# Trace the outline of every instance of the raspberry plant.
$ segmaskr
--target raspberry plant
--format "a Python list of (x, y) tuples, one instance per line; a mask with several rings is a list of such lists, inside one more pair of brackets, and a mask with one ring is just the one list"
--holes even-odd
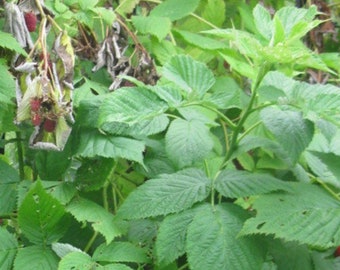
[[(249, 5), (220, 0), (110, 1), (26, 1), (7, 2), (1, 22), (7, 32), (0, 32), (1, 61), (0, 66), (0, 124), (2, 152), (0, 162), (0, 269), (60, 269), (161, 269), (255, 269), (338, 269), (340, 238), (339, 109), (340, 104), (339, 75), (339, 55), (332, 50), (334, 41), (324, 31), (326, 13), (320, 15), (320, 6), (330, 11), (326, 2), (297, 8), (283, 1), (266, 1), (266, 7), (253, 1)], [(35, 12), (37, 26), (32, 31), (16, 32), (25, 29), (24, 15), (28, 12)], [(225, 18), (232, 15), (232, 23)]]

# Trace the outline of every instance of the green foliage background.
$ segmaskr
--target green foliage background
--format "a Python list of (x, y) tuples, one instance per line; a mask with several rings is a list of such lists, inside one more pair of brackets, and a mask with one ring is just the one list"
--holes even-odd
[[(194, 269), (264, 270), (275, 269), (309, 270), (340, 269), (340, 259), (332, 254), (340, 244), (340, 90), (339, 86), (340, 58), (338, 44), (327, 34), (323, 34), (323, 51), (317, 50), (309, 34), (326, 23), (320, 18), (317, 8), (308, 1), (304, 8), (296, 8), (293, 1), (264, 1), (264, 6), (255, 1), (213, 0), (117, 1), (45, 0), (46, 7), (54, 14), (55, 24), (68, 32), (74, 46), (79, 45), (79, 29), (86, 29), (97, 46), (104, 41), (106, 31), (115, 20), (122, 22), (131, 35), (127, 38), (130, 48), (141, 46), (152, 56), (160, 78), (156, 85), (145, 84), (132, 76), (124, 78), (133, 83), (109, 92), (111, 80), (105, 68), (91, 73), (95, 60), (89, 55), (76, 51), (73, 101), (75, 122), (63, 152), (29, 149), (29, 141), (32, 125), (15, 125), (15, 75), (10, 60), (14, 53), (29, 57), (12, 36), (0, 31), (0, 130), (1, 134), (0, 177), (0, 269), (31, 270), (107, 269), (114, 270), (143, 269), (173, 270)], [(340, 2), (325, 1), (331, 8), (332, 21), (338, 22)], [(323, 80), (318, 82), (311, 74), (318, 74)], [(5, 17), (1, 12), (0, 23), (4, 24)], [(37, 40), (38, 31), (31, 36)]]

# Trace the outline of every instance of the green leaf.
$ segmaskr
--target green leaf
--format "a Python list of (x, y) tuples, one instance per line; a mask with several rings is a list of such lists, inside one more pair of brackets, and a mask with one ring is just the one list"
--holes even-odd
[(309, 144), (313, 137), (314, 131), (314, 127), (313, 123), (308, 120), (302, 118), (302, 114), (300, 112), (290, 111), (284, 111), (274, 107), (270, 107), (262, 110), (261, 113), (261, 117), (264, 124), (273, 134), (275, 138), (280, 144), (284, 151), (290, 155), (291, 164), (295, 164), (298, 160), (301, 154)]
[(146, 263), (151, 262), (147, 255), (147, 250), (136, 246), (128, 242), (114, 242), (108, 245), (103, 244), (97, 247), (93, 255), (93, 260), (101, 262), (127, 262), (142, 263)]
[(197, 202), (204, 200), (210, 194), (210, 181), (203, 172), (197, 169), (186, 169), (173, 174), (165, 174), (161, 175), (157, 178), (148, 180), (129, 195), (120, 208), (118, 212), (121, 217), (128, 219), (134, 219), (143, 218), (174, 213), (187, 209)]
[(56, 270), (58, 266), (58, 258), (54, 252), (51, 249), (40, 246), (28, 246), (30, 247), (25, 247), (19, 250), (14, 263), (14, 270), (42, 270), (51, 269)]
[(213, 51), (216, 50), (229, 48), (227, 43), (210, 38), (194, 33), (188, 31), (180, 30), (175, 29), (174, 31), (179, 35), (187, 42), (191, 45), (200, 48), (204, 50), (211, 50)]
[(20, 180), (18, 173), (15, 169), (2, 160), (0, 160), (0, 215), (4, 215), (9, 214), (15, 209), (17, 193), (16, 188)]
[(107, 243), (109, 243), (116, 237), (122, 234), (123, 230), (121, 226), (121, 223), (117, 222), (113, 215), (97, 204), (91, 201), (81, 198), (76, 198), (67, 206), (66, 210), (72, 214), (79, 222), (91, 222), (94, 230), (102, 234), (105, 238)]
[(127, 233), (128, 240), (136, 245), (146, 246), (148, 247), (154, 243), (156, 237), (159, 224), (159, 221), (158, 221), (154, 219), (136, 219), (138, 220), (133, 220), (129, 221), (128, 226), (129, 224), (128, 235)]
[(197, 121), (210, 127), (215, 127), (219, 126), (215, 121), (217, 118), (217, 114), (209, 109), (199, 105), (193, 105), (189, 107), (182, 107), (177, 109), (181, 116), (186, 120), (190, 122), (193, 121)]
[[(276, 15), (273, 20), (273, 24), (272, 37), (269, 46), (276, 45), (275, 49), (279, 49), (275, 51), (279, 54), (275, 57), (280, 57), (278, 58), (283, 59), (279, 62), (284, 62), (283, 60), (286, 56), (283, 54), (287, 53), (288, 49), (285, 50), (287, 51), (283, 51), (281, 44), (281, 43), (285, 41), (285, 30), (283, 25), (279, 18)], [(287, 54), (288, 58), (290, 59), (290, 54)]]
[(245, 100), (248, 98), (244, 95), (243, 91), (233, 78), (229, 77), (218, 77), (216, 81), (211, 90), (211, 95), (207, 95), (203, 100), (213, 103), (217, 108), (222, 109), (227, 109), (236, 107), (237, 108), (243, 108), (243, 99)]
[[(98, 121), (100, 112), (99, 109), (102, 105), (103, 101), (106, 97), (105, 95), (96, 95), (98, 96), (93, 95), (92, 97), (80, 100), (79, 105), (79, 106), (76, 117), (76, 122), (80, 124), (79, 125), (83, 127), (87, 127), (98, 128)], [(79, 88), (75, 91), (83, 91), (83, 89)]]
[(132, 16), (132, 21), (137, 31), (138, 31), (143, 34), (150, 34), (156, 36), (159, 41), (163, 39), (170, 33), (171, 27), (171, 22), (169, 18), (163, 17), (150, 16), (146, 17), (142, 16)]
[(9, 104), (2, 103), (0, 109), (0, 132), (2, 133), (12, 131), (16, 131), (17, 129), (17, 127), (14, 122), (15, 113), (16, 107), (14, 104), (15, 103)]
[(166, 103), (158, 98), (158, 96), (151, 91), (145, 88), (133, 87), (127, 88), (121, 88), (106, 97), (103, 102), (100, 108), (100, 114), (99, 125), (105, 128), (105, 124), (110, 123), (112, 124), (117, 123), (135, 124), (143, 120), (150, 119), (161, 114), (166, 111), (168, 107)]
[[(54, 182), (56, 183), (45, 190), (47, 191), (62, 204), (64, 205), (68, 203), (74, 196), (77, 192), (78, 191), (76, 187), (71, 183), (66, 180), (62, 181), (60, 181)], [(42, 182), (42, 183), (44, 187), (46, 182)]]
[(305, 82), (299, 82), (287, 77), (279, 72), (269, 72), (262, 81), (259, 91), (260, 95), (263, 95), (263, 100), (268, 97), (268, 96), (271, 91), (275, 91), (277, 96), (275, 101), (278, 103), (291, 104), (299, 108), (302, 110), (305, 116), (316, 122), (316, 116), (328, 120), (333, 118), (335, 123), (339, 112), (339, 101), (340, 99), (339, 88), (330, 84), (325, 85), (317, 84), (309, 84)]
[(171, 81), (180, 87), (184, 90), (189, 94), (191, 93), (198, 96), (198, 97), (202, 97), (212, 86), (215, 82), (214, 76), (211, 70), (208, 69), (205, 64), (194, 60), (191, 57), (182, 55), (178, 55), (171, 58), (170, 62), (166, 64), (163, 68), (163, 76), (170, 81)]
[(101, 83), (84, 78), (84, 83), (81, 84), (81, 85), (74, 89), (74, 94), (73, 98), (74, 106), (78, 107), (80, 102), (84, 100), (89, 102), (92, 101), (92, 104), (98, 104), (105, 99), (105, 94), (107, 94), (109, 90), (107, 86)]
[(309, 151), (306, 155), (306, 160), (308, 165), (311, 169), (322, 181), (333, 185), (336, 187), (340, 188), (340, 167), (339, 169), (340, 156), (336, 155), (332, 153), (326, 153), (313, 151)]
[(271, 20), (271, 16), (268, 10), (260, 4), (257, 4), (253, 11), (254, 20), (256, 27), (259, 32), (265, 39), (270, 40), (272, 35), (272, 30), (273, 25)]
[(112, 169), (115, 163), (114, 160), (106, 158), (99, 158), (95, 159), (83, 159), (81, 165), (78, 169), (74, 181), (78, 184), (78, 188), (83, 189), (86, 191), (97, 190), (103, 187), (107, 180), (107, 179), (112, 172)]
[(333, 256), (329, 253), (331, 252), (323, 252), (313, 251), (312, 254), (314, 269), (322, 270), (323, 269), (334, 270), (338, 270), (340, 267), (340, 259), (338, 258), (333, 258)]
[(59, 243), (53, 243), (52, 245), (52, 249), (61, 259), (69, 253), (74, 252), (82, 252), (81, 250), (69, 244)]
[(340, 109), (339, 111), (340, 103), (340, 94), (339, 92), (337, 93), (331, 93), (329, 94), (325, 93), (321, 93), (312, 98), (311, 98), (307, 101), (306, 106), (310, 111), (318, 113), (319, 115), (324, 117), (324, 118), (328, 116), (335, 116), (339, 115)]
[(300, 21), (292, 28), (290, 33), (288, 37), (288, 41), (291, 43), (296, 42), (297, 39), (301, 39), (303, 37), (310, 31), (322, 23), (322, 21), (320, 20), (315, 20), (311, 22)]
[(162, 65), (163, 65), (168, 62), (171, 58), (173, 56), (177, 54), (180, 49), (176, 46), (170, 41), (166, 39), (160, 41), (153, 39), (151, 39), (152, 49), (153, 55), (155, 56), (155, 60), (156, 60)]
[[(12, 104), (15, 97), (16, 90), (16, 86), (15, 81), (12, 75), (8, 72), (8, 67), (4, 65), (0, 62), (0, 103), (2, 103), (1, 107), (2, 105), (3, 107), (3, 103), (8, 104)], [(1, 37), (0, 40), (2, 40)]]
[(180, 0), (166, 0), (153, 9), (150, 13), (150, 16), (168, 17), (171, 21), (174, 21), (182, 18), (188, 15), (192, 12), (194, 12), (196, 8), (197, 8), (200, 1), (198, 0), (188, 0), (184, 1)]
[(219, 269), (223, 270), (232, 269), (261, 269), (264, 259), (264, 253), (262, 243), (252, 238), (237, 238), (237, 235), (241, 229), (244, 221), (248, 218), (248, 213), (236, 205), (230, 204), (221, 204), (214, 207), (207, 205), (195, 216), (188, 229), (186, 250), (189, 264), (191, 269), (199, 270), (214, 269)]
[(152, 178), (156, 177), (161, 174), (167, 173), (167, 174), (175, 172), (175, 170), (174, 166), (170, 160), (168, 158), (165, 151), (165, 144), (164, 140), (159, 141), (157, 140), (152, 140), (147, 143), (148, 145), (147, 149), (148, 149), (145, 155), (144, 162), (146, 170), (143, 174), (147, 176), (148, 178)]
[(197, 208), (188, 209), (188, 210), (165, 217), (160, 226), (155, 245), (156, 252), (159, 265), (167, 265), (169, 264), (185, 253), (185, 248), (187, 229), (189, 225), (192, 221), (196, 213)]
[[(24, 56), (28, 56), (27, 55), (26, 51), (22, 48), (15, 38), (9, 33), (8, 33), (1, 31), (0, 32), (0, 47), (8, 49), (20, 54)], [(1, 86), (2, 84), (2, 83), (0, 84)], [(2, 73), (1, 71), (0, 74)]]
[(226, 5), (224, 0), (208, 0), (206, 4), (203, 9), (202, 16), (205, 19), (211, 23), (218, 27), (222, 27), (223, 24), (226, 18)]
[(259, 53), (262, 49), (263, 47), (262, 45), (256, 37), (252, 34), (241, 30), (231, 29), (215, 29), (211, 30), (205, 31), (203, 33), (209, 34), (218, 37), (231, 41), (234, 47), (243, 55), (249, 56), (250, 57), (254, 59), (261, 59), (258, 57), (260, 57)]
[(241, 235), (258, 234), (274, 234), (276, 237), (285, 239), (287, 241), (297, 241), (301, 243), (323, 248), (334, 247), (340, 245), (340, 202), (333, 198), (330, 194), (320, 187), (309, 184), (299, 183), (293, 186), (295, 192), (287, 193), (281, 193), (262, 195), (254, 202), (253, 207), (257, 213), (256, 217), (247, 220), (242, 230)]
[(91, 9), (97, 5), (98, 1), (98, 0), (82, 0), (78, 2), (81, 9), (85, 11), (89, 9)]
[(166, 146), (166, 150), (171, 160), (180, 168), (191, 165), (198, 161), (201, 161), (208, 156), (211, 151), (213, 147), (213, 140), (211, 135), (207, 126), (201, 122), (196, 120), (188, 121), (181, 119), (175, 119), (170, 125), (166, 134), (165, 140)]
[(109, 158), (123, 158), (141, 163), (143, 163), (143, 157), (144, 145), (142, 142), (128, 138), (112, 136), (113, 135), (105, 135), (94, 130), (92, 131), (86, 131), (84, 130), (81, 135), (79, 144), (78, 153), (80, 156), (87, 157), (94, 157), (99, 156)]
[(65, 150), (60, 152), (54, 151), (53, 152), (49, 151), (39, 151), (35, 156), (35, 164), (40, 177), (43, 180), (49, 180), (51, 181), (56, 180), (60, 180), (65, 173), (71, 162), (70, 151)]
[(18, 245), (18, 243), (15, 236), (7, 231), (5, 228), (0, 228), (0, 240), (1, 238), (0, 247), (0, 269), (5, 270), (10, 270), (12, 269), (12, 265), (17, 251)]
[(234, 70), (239, 73), (243, 76), (251, 79), (255, 79), (256, 78), (257, 70), (254, 66), (250, 65), (248, 61), (243, 57), (239, 55), (232, 50), (223, 50), (228, 52), (226, 53), (220, 53), (220, 56), (225, 60), (228, 65), (230, 65), (231, 69)]
[(113, 122), (107, 123), (101, 128), (106, 132), (117, 135), (129, 136), (137, 138), (141, 138), (159, 133), (165, 130), (169, 123), (169, 118), (165, 114), (161, 114), (153, 117), (154, 118), (142, 120), (137, 123), (134, 123), (130, 125), (123, 123)]
[(120, 264), (114, 263), (116, 264), (108, 264), (102, 267), (104, 268), (101, 269), (106, 270), (133, 270), (133, 269), (124, 264)]
[(270, 254), (273, 256), (273, 259), (277, 265), (278, 269), (297, 269), (301, 270), (322, 269), (318, 268), (314, 268), (311, 255), (307, 245), (302, 245), (296, 242), (286, 242), (282, 240), (269, 238), (268, 241)]
[(182, 98), (180, 90), (177, 88), (169, 86), (160, 86), (156, 85), (158, 86), (153, 87), (154, 91), (159, 97), (160, 98), (166, 102), (167, 102), (170, 107), (176, 107), (180, 106), (181, 102), (182, 102)]
[(58, 269), (59, 270), (68, 270), (72, 269), (77, 270), (89, 270), (98, 269), (97, 264), (88, 254), (81, 252), (72, 252), (63, 257), (59, 264)]
[(116, 19), (116, 13), (115, 15), (114, 11), (104, 7), (96, 7), (94, 10), (104, 21), (106, 24), (111, 26)]
[(279, 179), (267, 174), (257, 173), (250, 173), (245, 171), (229, 170), (223, 170), (219, 175), (216, 180), (215, 185), (216, 190), (226, 197), (231, 198), (237, 198), (266, 193), (280, 190), (289, 191), (291, 190), (290, 185), (283, 181)]
[(40, 181), (38, 181), (29, 192), (28, 192), (21, 205), (18, 212), (18, 220), (20, 228), (25, 236), (33, 243), (38, 244), (49, 244), (58, 240), (62, 237), (68, 228), (68, 219), (65, 213), (64, 207), (54, 198), (45, 191)]
[(117, 8), (114, 10), (118, 13), (122, 15), (132, 13), (134, 8), (136, 7), (140, 0), (119, 0), (119, 4)]
[(278, 17), (284, 27), (284, 31), (287, 38), (288, 37), (296, 26), (297, 25), (302, 22), (312, 22), (313, 18), (317, 15), (318, 11), (315, 5), (312, 5), (309, 9), (305, 9), (292, 7), (284, 7), (279, 10), (276, 12), (275, 17)]

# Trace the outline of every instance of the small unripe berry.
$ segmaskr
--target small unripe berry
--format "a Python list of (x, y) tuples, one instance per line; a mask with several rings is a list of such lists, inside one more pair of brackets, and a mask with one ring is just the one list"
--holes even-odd
[(37, 16), (32, 12), (28, 12), (24, 14), (24, 17), (27, 28), (29, 32), (34, 32), (36, 30), (37, 20)]
[(57, 123), (57, 121), (55, 120), (46, 118), (44, 122), (44, 125), (43, 126), (45, 131), (49, 132), (53, 132), (55, 130)]
[(31, 117), (32, 124), (35, 126), (39, 126), (41, 123), (42, 122), (41, 117), (39, 114), (35, 113), (33, 113)]

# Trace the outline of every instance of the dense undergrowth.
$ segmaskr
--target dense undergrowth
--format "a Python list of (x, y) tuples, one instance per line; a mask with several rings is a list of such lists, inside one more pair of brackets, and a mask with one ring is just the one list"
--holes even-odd
[(337, 40), (339, 2), (309, 1), (297, 9), (294, 1), (284, 1), (172, 0), (160, 1), (154, 0), (90, 1), (84, 0), (44, 1), (27, 0), (23, 1), (5, 1), (0, 16), (0, 117), (1, 146), (0, 171), (0, 269), (31, 270), (61, 269), (99, 269), (122, 270), (132, 269), (195, 270), (217, 269), (246, 270), (275, 269), (310, 270), (339, 269), (340, 223), (340, 92), (339, 85), (340, 59)]

